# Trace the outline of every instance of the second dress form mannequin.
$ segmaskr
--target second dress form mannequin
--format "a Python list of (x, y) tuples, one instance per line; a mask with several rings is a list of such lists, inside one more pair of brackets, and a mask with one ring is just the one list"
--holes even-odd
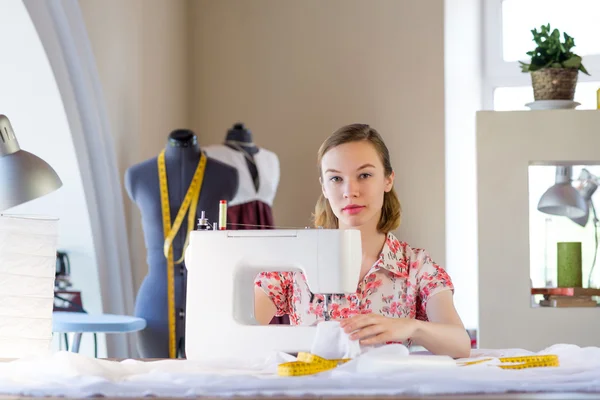
[[(136, 297), (135, 315), (144, 318), (147, 322), (147, 327), (139, 333), (138, 348), (141, 358), (169, 358), (168, 304), (167, 277), (167, 261), (163, 249), (165, 241), (163, 225), (157, 156), (129, 167), (125, 174), (125, 185), (128, 195), (140, 211), (147, 255), (148, 273), (143, 282)], [(174, 130), (169, 136), (165, 151), (165, 162), (171, 221), (172, 225), (184, 199), (200, 160), (201, 151), (194, 133), (188, 130)], [(238, 189), (238, 173), (236, 169), (220, 161), (207, 157), (202, 185), (196, 212), (196, 222), (203, 210), (210, 222), (218, 222), (219, 200), (232, 201)], [(176, 342), (178, 356), (184, 356), (185, 312), (187, 273), (184, 263), (174, 265), (175, 291)], [(173, 241), (173, 257), (176, 261), (182, 256), (187, 232), (187, 217), (183, 222)]]
[(252, 134), (242, 123), (236, 123), (227, 133), (224, 144), (204, 146), (204, 149), (209, 156), (236, 168), (239, 174), (239, 188), (233, 200), (228, 204), (227, 223), (227, 229), (268, 229), (274, 227), (274, 220), (272, 212), (272, 207), (276, 194), (280, 177), (280, 166), (278, 156), (273, 152), (264, 148), (256, 146), (252, 138)]
[[(224, 144), (205, 146), (204, 149), (208, 155), (236, 168), (239, 174), (239, 188), (235, 196), (228, 205), (227, 214), (227, 229), (271, 229), (275, 227), (272, 209), (277, 190), (280, 177), (280, 166), (278, 156), (273, 152), (264, 148), (256, 146), (253, 140), (252, 133), (242, 123), (236, 123), (227, 133)], [(274, 318), (271, 324), (289, 324), (288, 316)]]

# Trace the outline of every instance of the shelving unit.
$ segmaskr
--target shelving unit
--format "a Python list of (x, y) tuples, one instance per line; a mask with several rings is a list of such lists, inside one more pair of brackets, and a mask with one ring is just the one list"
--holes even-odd
[(477, 165), (478, 261), (478, 283), (479, 315), (478, 348), (523, 348), (536, 351), (558, 343), (570, 343), (582, 346), (600, 346), (600, 307), (533, 307), (530, 274), (529, 165), (593, 165), (600, 164), (600, 110), (547, 110), (503, 112), (483, 111), (477, 113), (477, 134), (476, 139)]

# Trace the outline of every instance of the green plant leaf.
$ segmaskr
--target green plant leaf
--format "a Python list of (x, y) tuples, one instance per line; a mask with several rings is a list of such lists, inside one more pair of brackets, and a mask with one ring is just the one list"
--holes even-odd
[(530, 61), (525, 67), (525, 63), (521, 64), (522, 72), (528, 72), (548, 67), (561, 68), (578, 68), (582, 67), (582, 62), (581, 57), (571, 51), (575, 44), (574, 38), (566, 33), (562, 33), (556, 28), (552, 29), (550, 23), (532, 29), (531, 33), (536, 46), (534, 50), (526, 51), (526, 55), (530, 57)]
[(581, 57), (576, 55), (574, 55), (568, 59), (561, 64), (566, 68), (579, 68), (579, 67), (581, 64)]
[(539, 70), (543, 68), (543, 66), (534, 65), (530, 65), (528, 69), (528, 71), (535, 71)]
[(583, 65), (582, 63), (579, 67), (579, 70), (589, 76), (590, 76), (590, 75)]

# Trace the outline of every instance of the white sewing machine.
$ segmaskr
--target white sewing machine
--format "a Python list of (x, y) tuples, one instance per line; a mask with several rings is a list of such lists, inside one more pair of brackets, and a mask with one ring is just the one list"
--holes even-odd
[(266, 271), (303, 271), (312, 293), (325, 295), (355, 293), (358, 283), (362, 258), (360, 230), (321, 229), (285, 230), (196, 230), (191, 232), (185, 259), (188, 275), (187, 283), (185, 351), (188, 360), (200, 360), (263, 357), (274, 351), (293, 353), (310, 350), (317, 326), (260, 325), (254, 318), (254, 281), (259, 272)]

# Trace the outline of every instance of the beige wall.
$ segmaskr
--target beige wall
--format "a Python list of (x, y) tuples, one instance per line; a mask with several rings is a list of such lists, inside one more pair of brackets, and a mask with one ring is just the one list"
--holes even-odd
[(413, 1), (383, 0), (375, 2), (345, 0), (290, 2), (271, 0), (240, 1), (236, 0), (195, 0), (191, 3), (193, 100), (192, 125), (203, 144), (221, 142), (227, 129), (236, 121), (243, 121), (253, 132), (257, 143), (276, 152), (281, 160), (281, 182), (275, 205), (276, 224), (286, 226), (304, 226), (310, 224), (310, 216), (319, 191), (315, 162), (316, 152), (323, 139), (336, 128), (349, 123), (366, 122), (377, 128), (388, 143), (398, 178), (397, 188), (406, 214), (399, 234), (413, 245), (427, 248), (438, 263), (445, 263), (444, 108), (444, 67), (443, 0)]
[[(155, 156), (165, 144), (169, 132), (177, 127), (189, 127), (189, 65), (187, 12), (189, 8), (188, 0), (79, 0), (96, 61), (113, 135), (121, 179), (129, 166)], [(135, 289), (137, 291), (147, 271), (146, 256), (139, 212), (123, 190)]]
[[(243, 121), (254, 132), (256, 143), (277, 152), (281, 162), (281, 180), (274, 210), (277, 225), (307, 226), (319, 191), (315, 164), (316, 150), (326, 135), (342, 125), (355, 122), (369, 122), (383, 134), (390, 148), (398, 178), (396, 184), (405, 212), (404, 220), (398, 234), (413, 245), (426, 248), (438, 263), (445, 264), (444, 135), (444, 71), (443, 0), (413, 1), (381, 0), (376, 3), (359, 1), (328, 1), (282, 2), (274, 0), (235, 1), (171, 0), (80, 0), (98, 66), (115, 142), (121, 177), (129, 166), (156, 155), (164, 145), (168, 132), (179, 127), (190, 127), (196, 131), (201, 144), (221, 142), (227, 129), (236, 121)], [(147, 270), (139, 213), (124, 194), (136, 291)]]

